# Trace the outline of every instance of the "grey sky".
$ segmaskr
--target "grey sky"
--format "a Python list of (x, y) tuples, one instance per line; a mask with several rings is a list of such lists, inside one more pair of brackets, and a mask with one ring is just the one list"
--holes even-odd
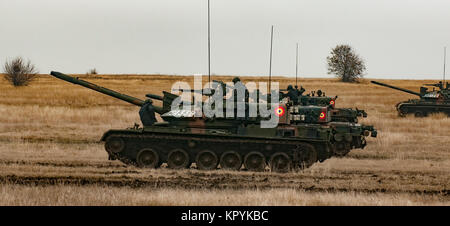
[[(300, 76), (305, 77), (327, 77), (326, 60), (331, 48), (338, 44), (350, 44), (366, 61), (367, 77), (378, 78), (424, 78), (441, 79), (443, 71), (443, 46), (450, 48), (450, 0), (312, 0), (308, 1), (292, 0), (211, 0), (211, 69), (213, 74), (254, 75), (268, 75), (269, 66), (270, 26), (275, 25), (274, 42), (273, 75), (295, 76), (295, 44), (300, 42)], [(84, 73), (94, 67), (101, 73), (157, 73), (180, 74), (207, 73), (207, 0), (119, 0), (0, 0), (0, 63), (19, 55), (29, 59), (44, 73), (56, 70), (68, 73)]]

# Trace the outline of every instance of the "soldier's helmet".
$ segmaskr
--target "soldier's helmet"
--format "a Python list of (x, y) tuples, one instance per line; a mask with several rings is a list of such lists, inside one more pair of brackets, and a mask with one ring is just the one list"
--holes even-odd
[(287, 90), (293, 90), (293, 89), (292, 85), (288, 85)]
[(322, 96), (323, 92), (321, 90), (317, 90), (317, 94), (319, 97)]
[(235, 83), (240, 82), (240, 78), (238, 77), (235, 77), (235, 79), (234, 77), (232, 81), (235, 85)]

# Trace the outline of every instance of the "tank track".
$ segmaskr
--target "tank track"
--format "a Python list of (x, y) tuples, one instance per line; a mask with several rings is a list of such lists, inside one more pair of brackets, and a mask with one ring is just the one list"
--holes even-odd
[(399, 115), (401, 116), (405, 116), (408, 114), (413, 114), (417, 117), (422, 117), (432, 113), (446, 113), (448, 117), (449, 115), (450, 117), (450, 105), (448, 104), (426, 104), (405, 102), (401, 102), (396, 105), (396, 107)]
[(104, 134), (102, 139), (105, 143), (105, 148), (111, 160), (117, 159), (128, 165), (134, 165), (139, 167), (158, 168), (163, 163), (167, 163), (168, 167), (176, 169), (189, 168), (192, 163), (196, 163), (197, 168), (212, 170), (218, 167), (222, 168), (239, 170), (243, 168), (252, 171), (264, 171), (268, 165), (272, 171), (280, 172), (308, 168), (318, 161), (323, 161), (332, 156), (330, 144), (324, 141), (299, 140), (295, 139), (272, 139), (253, 137), (244, 138), (235, 136), (195, 134), (187, 133), (166, 133), (137, 130), (121, 131), (110, 130)]

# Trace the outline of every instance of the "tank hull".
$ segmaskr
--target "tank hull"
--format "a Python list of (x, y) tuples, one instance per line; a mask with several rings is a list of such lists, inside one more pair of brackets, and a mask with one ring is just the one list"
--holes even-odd
[(401, 102), (396, 105), (397, 110), (399, 115), (401, 116), (405, 116), (409, 114), (413, 114), (417, 117), (422, 117), (427, 116), (434, 113), (443, 113), (447, 115), (448, 116), (450, 116), (450, 103), (445, 103), (439, 104), (435, 102), (428, 102), (416, 101), (418, 102), (404, 101), (406, 102)]
[[(330, 138), (323, 139), (317, 138), (270, 138), (259, 136), (244, 136), (225, 134), (194, 133), (188, 132), (176, 132), (168, 130), (162, 130), (156, 126), (143, 129), (111, 130), (107, 131), (102, 137), (102, 141), (105, 141), (105, 148), (112, 160), (118, 159), (126, 164), (144, 167), (139, 158), (139, 153), (143, 150), (151, 150), (157, 153), (158, 157), (158, 163), (151, 168), (158, 168), (161, 164), (170, 162), (170, 153), (175, 150), (184, 150), (188, 155), (189, 162), (186, 168), (190, 167), (192, 162), (197, 164), (198, 156), (201, 152), (208, 151), (214, 153), (217, 157), (217, 168), (223, 168), (219, 163), (225, 153), (232, 152), (236, 152), (241, 160), (242, 168), (246, 170), (245, 161), (250, 153), (260, 153), (264, 158), (264, 165), (271, 166), (271, 158), (277, 153), (282, 153), (287, 155), (291, 161), (290, 170), (298, 168), (305, 168), (309, 167), (318, 161), (323, 161), (333, 156), (332, 149), (329, 140)], [(111, 140), (115, 141), (120, 138), (124, 144), (117, 150), (111, 149), (109, 144)]]
[[(364, 148), (366, 144), (365, 135), (370, 129), (355, 123), (332, 122), (324, 125), (310, 124), (292, 125), (270, 129), (252, 128), (252, 126), (238, 127), (234, 130), (223, 130), (216, 128), (200, 127), (196, 128), (190, 127), (174, 127), (167, 124), (156, 125), (143, 128), (132, 128), (124, 130), (110, 130), (105, 133), (101, 140), (105, 142), (105, 148), (111, 160), (119, 160), (127, 164), (142, 167), (156, 168), (165, 163), (171, 168), (189, 168), (194, 162), (198, 169), (202, 153), (209, 153), (214, 163), (207, 169), (230, 168), (227, 166), (223, 166), (222, 161), (231, 151), (239, 162), (231, 168), (256, 171), (264, 171), (267, 165), (272, 171), (280, 171), (279, 168), (273, 167), (276, 157), (282, 155), (289, 161), (289, 170), (302, 169), (309, 167), (318, 161), (322, 162), (334, 156), (345, 156), (351, 149)], [(185, 153), (188, 162), (179, 166), (171, 167), (170, 162), (176, 161), (171, 156), (172, 152)], [(257, 168), (250, 166), (247, 160), (255, 153), (263, 158), (263, 168)], [(140, 153), (148, 151), (158, 161), (145, 164)]]

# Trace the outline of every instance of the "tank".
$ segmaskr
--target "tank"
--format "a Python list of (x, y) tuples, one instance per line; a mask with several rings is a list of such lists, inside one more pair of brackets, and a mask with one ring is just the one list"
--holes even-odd
[[(296, 92), (299, 94), (298, 99), (298, 104), (306, 106), (311, 105), (322, 106), (326, 106), (330, 107), (331, 115), (331, 121), (336, 122), (351, 122), (358, 123), (358, 118), (363, 117), (367, 117), (367, 113), (364, 110), (348, 108), (336, 108), (336, 104), (338, 96), (333, 97), (327, 96), (320, 90), (315, 91), (311, 91), (309, 94), (303, 95), (304, 89), (302, 87), (300, 92)], [(280, 91), (287, 91), (287, 89), (283, 89)], [(284, 96), (289, 96), (285, 93), (283, 93)]]
[[(275, 128), (261, 128), (259, 123), (265, 117), (247, 118), (216, 118), (196, 117), (193, 111), (174, 110), (170, 109), (177, 95), (163, 91), (163, 96), (148, 93), (146, 101), (133, 97), (57, 72), (50, 72), (55, 77), (91, 89), (141, 107), (148, 105), (162, 118), (163, 122), (157, 122), (141, 127), (136, 124), (132, 128), (107, 130), (100, 139), (105, 143), (105, 148), (110, 160), (119, 160), (126, 164), (149, 168), (157, 168), (164, 164), (173, 169), (180, 169), (189, 168), (193, 162), (198, 170), (212, 170), (216, 169), (262, 171), (268, 168), (275, 172), (287, 172), (291, 170), (303, 169), (311, 166), (318, 161), (322, 162), (329, 158), (356, 148), (364, 148), (366, 144), (366, 136), (376, 137), (376, 130), (360, 124), (346, 122), (332, 123), (329, 108), (322, 106), (309, 106), (295, 105), (290, 102), (281, 102), (276, 110), (280, 121)], [(162, 101), (162, 107), (154, 105), (150, 99)]]
[(301, 101), (302, 105), (309, 105), (307, 104), (322, 106), (330, 106), (331, 116), (331, 120), (335, 122), (351, 122), (358, 123), (358, 118), (363, 117), (367, 117), (367, 113), (364, 110), (348, 108), (336, 108), (336, 104), (338, 96), (333, 97), (323, 96), (302, 96)]
[[(348, 142), (343, 142), (344, 136), (341, 134), (351, 134), (352, 137), (362, 133), (371, 134), (375, 137), (377, 136), (377, 131), (372, 125), (357, 124), (360, 117), (367, 117), (367, 114), (364, 110), (348, 108), (336, 108), (336, 101), (339, 96), (332, 97), (326, 96), (322, 90), (312, 91), (305, 95), (302, 94), (306, 91), (302, 86), (299, 90), (296, 85), (294, 90), (292, 85), (288, 85), (288, 89), (280, 89), (279, 101), (284, 101), (291, 102), (290, 105), (307, 106), (313, 106), (326, 107), (329, 112), (330, 120), (328, 123), (335, 131), (339, 131), (334, 139), (333, 152), (332, 150), (333, 156), (339, 157), (343, 157), (349, 153), (355, 146), (353, 146)], [(291, 100), (289, 93), (289, 87), (293, 90), (296, 96), (298, 95), (297, 101)], [(212, 80), (215, 82), (229, 89), (233, 87), (228, 87), (227, 84), (219, 80)], [(362, 144), (357, 144), (356, 147), (365, 146), (365, 140), (361, 140)], [(261, 95), (259, 90), (255, 90), (257, 95)], [(194, 90), (189, 90), (192, 92), (199, 92)]]
[[(330, 121), (328, 124), (333, 127), (337, 131), (339, 131), (334, 138), (334, 156), (339, 157), (343, 157), (348, 154), (353, 147), (347, 142), (343, 142), (344, 138), (343, 134), (351, 134), (353, 136), (362, 132), (369, 133), (375, 138), (377, 135), (377, 131), (372, 125), (357, 124), (360, 117), (367, 117), (367, 114), (364, 110), (348, 108), (337, 108), (336, 103), (339, 96), (332, 97), (326, 96), (322, 90), (312, 91), (308, 94), (304, 95), (305, 90), (302, 86), (300, 90), (295, 85), (296, 94), (298, 95), (297, 104), (304, 106), (308, 106), (312, 105), (317, 106), (327, 107), (330, 113)], [(281, 89), (281, 96), (289, 98), (289, 93), (283, 93), (283, 91), (289, 91), (289, 84), (288, 89)], [(364, 146), (366, 140), (362, 140)]]
[[(375, 81), (371, 81), (371, 83), (382, 86), (397, 90), (411, 94), (419, 97), (419, 99), (410, 99), (396, 104), (396, 108), (399, 116), (405, 116), (409, 114), (413, 114), (417, 117), (423, 117), (433, 113), (444, 113), (448, 116), (450, 116), (450, 87), (448, 81), (445, 86), (442, 82), (432, 84), (424, 84), (420, 89), (420, 93), (415, 92), (407, 89), (401, 88), (383, 83)], [(432, 91), (428, 91), (428, 88), (423, 86), (433, 86), (434, 87)]]

